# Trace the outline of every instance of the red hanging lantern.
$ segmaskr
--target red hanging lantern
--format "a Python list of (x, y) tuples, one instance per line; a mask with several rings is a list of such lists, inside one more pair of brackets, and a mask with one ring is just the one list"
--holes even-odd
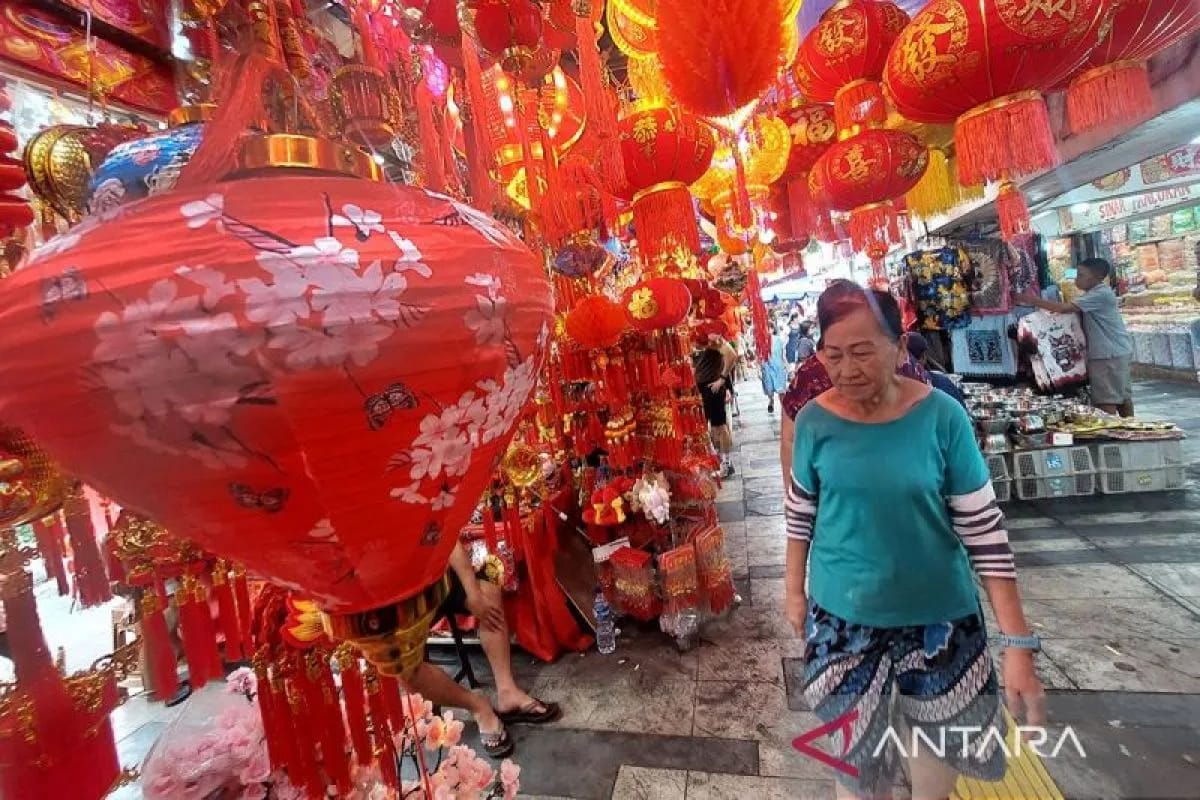
[(541, 41), (543, 20), (539, 6), (531, 0), (482, 0), (475, 11), (474, 24), (478, 41), (483, 49), (499, 60), (503, 69), (517, 77), (525, 79), (527, 71), (534, 68)]
[(759, 98), (775, 79), (781, 65), (779, 55), (782, 49), (784, 17), (781, 3), (758, 0), (722, 0), (700, 4), (694, 0), (657, 0), (655, 12), (658, 57), (672, 96), (684, 109), (703, 116), (718, 118), (730, 115)]
[(626, 319), (633, 329), (645, 332), (668, 329), (682, 323), (687, 317), (692, 304), (692, 295), (682, 280), (674, 278), (652, 278), (627, 289), (622, 302)]
[(900, 197), (919, 181), (928, 164), (928, 150), (911, 134), (889, 129), (874, 129), (865, 131), (835, 144), (819, 158), (810, 175), (810, 189), (814, 197), (819, 197), (832, 209), (850, 212), (850, 237), (854, 248), (873, 257), (882, 257), (890, 244), (899, 241), (898, 220), (892, 199)]
[(1097, 48), (1091, 52), (1081, 72), (1069, 84), (1066, 95), (1068, 120), (1072, 132), (1082, 132), (1101, 127), (1130, 125), (1153, 113), (1153, 100), (1147, 62), (1149, 58), (1200, 29), (1200, 4), (1192, 0), (1117, 0), (1112, 22)]
[(954, 121), (958, 179), (965, 186), (1028, 174), (1054, 166), (1059, 159), (1042, 92), (1057, 85), (1078, 68), (1095, 45), (1112, 8), (1106, 0), (1074, 0), (1070, 3), (1009, 0), (981, 3), (962, 3), (957, 0), (932, 0), (902, 32), (890, 52), (884, 77), (888, 94), (900, 114), (913, 122), (942, 123)]
[(621, 306), (601, 295), (589, 295), (581, 300), (567, 315), (564, 323), (567, 334), (583, 349), (603, 349), (613, 346), (619, 341), (627, 326), (625, 315)]
[(793, 76), (799, 88), (811, 102), (834, 103), (839, 127), (844, 129), (853, 124), (882, 123), (886, 114), (879, 87), (889, 50), (898, 35), (909, 21), (908, 15), (891, 0), (847, 0), (835, 4), (823, 14), (817, 26), (810, 31), (801, 44), (793, 68)]
[(534, 384), (548, 334), (552, 306), (547, 279), (537, 258), (502, 225), (471, 207), (414, 189), (332, 176), (260, 173), (255, 177), (173, 191), (118, 210), (109, 221), (89, 220), (46, 245), (0, 285), (0, 405), (62, 464), (98, 490), (212, 552), (319, 600), (337, 636), (356, 639), (390, 674), (416, 667), (451, 549), (489, 479)]
[(650, 262), (678, 247), (699, 253), (700, 241), (692, 199), (687, 187), (703, 175), (712, 159), (715, 140), (711, 129), (689, 114), (659, 105), (635, 106), (619, 123), (619, 138), (626, 182), (614, 193), (631, 201), (635, 229), (640, 250)]

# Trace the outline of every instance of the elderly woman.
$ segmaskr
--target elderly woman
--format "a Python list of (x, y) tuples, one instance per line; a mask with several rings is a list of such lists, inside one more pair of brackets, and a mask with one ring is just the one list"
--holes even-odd
[[(997, 781), (1005, 772), (1005, 754), (996, 737), (1006, 729), (974, 575), (978, 575), (995, 613), (1004, 647), (1003, 679), (1011, 706), (1024, 705), (1033, 725), (1041, 721), (1044, 693), (1033, 664), (1039, 641), (1031, 635), (1022, 610), (1003, 514), (997, 507), (988, 472), (964, 409), (950, 397), (896, 371), (906, 357), (899, 308), (890, 294), (841, 286), (824, 294), (817, 307), (822, 334), (820, 356), (833, 386), (798, 412), (786, 508), (787, 531), (786, 614), (791, 623), (805, 638), (805, 695), (817, 714), (827, 721), (857, 716), (835, 729), (835, 751), (858, 770), (856, 779), (839, 773), (843, 797), (887, 797), (899, 774), (899, 758), (909, 757), (913, 799), (948, 798), (959, 774)], [(948, 742), (943, 748), (913, 747), (913, 742)]]

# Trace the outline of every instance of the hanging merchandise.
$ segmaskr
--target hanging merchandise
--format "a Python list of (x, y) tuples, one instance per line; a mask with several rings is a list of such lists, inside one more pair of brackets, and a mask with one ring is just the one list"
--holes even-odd
[(1023, 294), (1041, 295), (1042, 286), (1039, 276), (1039, 248), (1040, 236), (1030, 233), (1012, 237), (1010, 243), (1012, 248), (1013, 260), (1010, 266), (1010, 288), (1013, 297)]
[(1068, 122), (1072, 131), (1078, 133), (1097, 128), (1127, 128), (1149, 116), (1155, 108), (1147, 62), (1151, 57), (1200, 30), (1200, 5), (1192, 0), (1114, 0), (1113, 16), (1098, 46), (1090, 53), (1079, 74), (1072, 78), (1066, 92)]
[(944, 213), (958, 206), (984, 197), (983, 185), (965, 187), (958, 183), (951, 160), (947, 153), (947, 147), (929, 144), (929, 164), (920, 181), (906, 194), (904, 199), (907, 210), (918, 217), (927, 220), (936, 215)]
[(819, 215), (828, 215), (828, 210), (817, 204), (809, 191), (808, 174), (820, 156), (835, 141), (837, 132), (831, 108), (793, 98), (778, 113), (781, 120), (788, 125), (790, 136), (790, 148), (787, 164), (780, 180), (782, 188), (778, 211), (781, 217), (786, 216), (790, 235), (782, 240), (794, 244), (782, 246), (781, 252), (802, 248), (801, 242), (806, 244), (810, 236), (817, 232)]
[[(502, 225), (473, 208), (416, 190), (301, 170), (275, 171), (256, 159), (269, 152), (272, 135), (246, 137), (240, 179), (200, 186), (184, 185), (213, 140), (210, 132), (176, 189), (121, 210), (113, 219), (90, 219), (42, 249), (2, 285), (3, 386), (6, 414), (42, 435), (60, 461), (116, 499), (129, 498), (173, 532), (280, 582), (303, 587), (322, 603), (339, 635), (353, 638), (376, 618), (374, 609), (407, 603), (392, 617), (410, 631), (375, 631), (382, 668), (397, 673), (418, 666), (431, 602), (440, 596), (446, 559), (533, 389), (549, 333), (550, 294), (540, 261)], [(458, 414), (468, 405), (477, 410), (449, 435), (450, 452), (426, 435), (442, 414)], [(44, 292), (73, 269), (87, 287), (107, 288), (64, 296)], [(334, 147), (339, 160), (323, 168), (365, 167), (370, 157)], [(296, 531), (322, 544), (295, 558)], [(387, 536), (389, 559), (380, 558), (372, 542)]]
[(1062, 391), (1085, 383), (1087, 379), (1087, 366), (1086, 362), (1087, 346), (1082, 326), (1077, 314), (1060, 314), (1043, 311), (1037, 311), (1022, 318), (1018, 324), (1018, 341), (1022, 348), (1028, 348), (1037, 353), (1030, 358), (1035, 378), (1040, 389), (1044, 391)]
[(950, 332), (951, 346), (951, 362), (954, 373), (969, 377), (1014, 377), (1017, 373), (1017, 360), (1014, 341), (1009, 337), (1009, 329), (1015, 320), (1010, 314), (984, 316), (973, 315), (966, 328), (955, 328)]
[(615, 193), (631, 203), (634, 227), (640, 252), (648, 263), (681, 248), (694, 254), (700, 250), (699, 232), (692, 198), (686, 187), (702, 176), (712, 160), (715, 140), (711, 129), (697, 118), (679, 110), (659, 105), (634, 105), (619, 121), (619, 134), (626, 183)]
[(1024, 3), (1013, 0), (962, 4), (954, 0), (936, 0), (923, 8), (903, 30), (889, 54), (884, 77), (888, 94), (901, 116), (919, 123), (955, 123), (955, 148), (959, 182), (965, 186), (979, 185), (986, 180), (1003, 182), (997, 206), (1004, 238), (1030, 230), (1030, 217), (1023, 196), (1010, 181), (1057, 165), (1059, 157), (1042, 92), (1056, 86), (1077, 69), (1106, 27), (1111, 9), (1107, 0), (1080, 0), (1070, 3)]
[(969, 296), (973, 314), (986, 315), (1004, 314), (1008, 312), (1011, 302), (1009, 278), (1015, 251), (1004, 241), (987, 239), (961, 242), (956, 243), (967, 255), (967, 272), (969, 276)]
[(916, 305), (920, 326), (926, 330), (949, 330), (966, 326), (970, 320), (970, 300), (963, 271), (968, 265), (967, 255), (960, 249), (955, 247), (944, 247), (934, 250), (919, 251), (905, 255), (904, 266), (909, 278), (911, 294)]

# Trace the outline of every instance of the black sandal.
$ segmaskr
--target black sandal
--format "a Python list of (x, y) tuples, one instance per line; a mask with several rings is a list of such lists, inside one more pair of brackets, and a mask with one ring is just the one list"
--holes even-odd
[(492, 759), (502, 759), (511, 755), (515, 749), (515, 745), (508, 733), (507, 729), (502, 728), (499, 733), (487, 733), (480, 731), (480, 740), (485, 753)]
[[(533, 697), (530, 703), (520, 709), (512, 711), (498, 713), (499, 718), (506, 724), (546, 724), (559, 720), (562, 715), (561, 707), (556, 703), (548, 703)], [(536, 711), (540, 707), (542, 711)]]

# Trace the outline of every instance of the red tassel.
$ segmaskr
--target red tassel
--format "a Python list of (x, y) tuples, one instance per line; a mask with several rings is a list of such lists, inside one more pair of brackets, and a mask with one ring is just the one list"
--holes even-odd
[(252, 633), (252, 609), (247, 578), (244, 569), (235, 566), (233, 572), (234, 577), (233, 584), (236, 601), (240, 630), (242, 636), (243, 648), (247, 654), (253, 652), (254, 647)]
[(356, 3), (353, 8), (352, 15), (356, 29), (359, 35), (362, 53), (362, 63), (367, 66), (380, 69), (381, 65), (377, 46), (372, 33), (370, 18), (366, 10), (366, 4)]
[(242, 636), (233, 589), (229, 581), (227, 568), (223, 561), (218, 561), (212, 573), (213, 590), (217, 600), (221, 627), (225, 642), (224, 657), (226, 662), (234, 663), (243, 660)]
[[(597, 140), (596, 171), (604, 185), (609, 187), (626, 185), (624, 165), (619, 143), (615, 99), (605, 83), (602, 63), (594, 28), (589, 15), (584, 14), (576, 17), (576, 29), (580, 82), (584, 94), (588, 123)], [(605, 218), (610, 223), (615, 223), (615, 216)]]
[(890, 248), (891, 244), (899, 242), (898, 220), (895, 208), (890, 201), (878, 202), (856, 208), (851, 212), (849, 224), (851, 243), (855, 250), (863, 253), (872, 258), (882, 258)]
[(269, 671), (264, 659), (256, 658), (254, 668), (257, 680), (257, 690), (255, 698), (263, 725), (265, 739), (271, 764), (276, 769), (286, 769), (288, 762), (286, 752), (286, 743), (281, 731), (279, 712), (271, 687)]
[(487, 131), (487, 98), (483, 88), (482, 69), (477, 48), (471, 36), (462, 36), (462, 46), (467, 102), (463, 109), (468, 119), (464, 118), (464, 138), (466, 142), (471, 184), (471, 193), (474, 206), (486, 210), (492, 209), (495, 194), (490, 169), (492, 148), (490, 136)]
[(445, 175), (442, 162), (442, 151), (434, 118), (432, 95), (423, 80), (417, 82), (414, 93), (421, 150), (422, 163), (424, 168), (424, 187), (440, 192), (445, 192)]
[(317, 768), (317, 746), (311, 710), (305, 698), (304, 687), (308, 680), (302, 675), (304, 665), (300, 664), (293, 676), (293, 685), (288, 693), (288, 698), (296, 755), (289, 767), (289, 778), (293, 784), (304, 787), (311, 800), (317, 800), (326, 796), (325, 787)]
[(996, 203), (1002, 238), (1007, 241), (1017, 236), (1030, 233), (1032, 229), (1032, 223), (1030, 213), (1023, 192), (1010, 181), (1002, 181)]
[(691, 197), (686, 186), (674, 183), (664, 183), (643, 191), (636, 196), (632, 205), (634, 226), (639, 248), (644, 260), (649, 263), (681, 246), (692, 252), (699, 252), (700, 246), (699, 230)]
[(89, 507), (84, 496), (82, 484), (76, 484), (74, 488), (68, 491), (64, 500), (64, 514), (72, 550), (76, 589), (81, 605), (86, 609), (106, 602), (112, 597), (104, 564), (92, 522)]
[(363, 678), (360, 668), (357, 652), (348, 645), (341, 645), (335, 654), (338, 660), (342, 687), (342, 694), (351, 741), (358, 765), (367, 766), (372, 762), (372, 754)]
[(1154, 112), (1154, 101), (1147, 62), (1143, 60), (1122, 60), (1089, 70), (1081, 74), (1070, 83), (1065, 96), (1069, 126), (1072, 132), (1080, 133), (1098, 128), (1129, 127), (1149, 117)]
[(733, 220), (739, 229), (743, 230), (750, 227), (753, 223), (753, 212), (750, 205), (745, 166), (737, 135), (732, 135), (731, 150), (734, 158), (735, 170)]
[(63, 596), (69, 594), (70, 589), (63, 557), (63, 523), (60, 515), (56, 514), (33, 523), (39, 552), (44, 562), (47, 574), (55, 579), (58, 595)]
[[(298, 760), (307, 760), (307, 756), (303, 754), (295, 733), (295, 727), (292, 718), (292, 708), (284, 679), (278, 675), (272, 675), (267, 686), (270, 697), (266, 702), (271, 709), (276, 736), (274, 741), (280, 764), (287, 770), (290, 778), (297, 785), (301, 785), (302, 767), (296, 765)], [(265, 684), (259, 683), (260, 688)]]
[(393, 731), (403, 730), (404, 725), (404, 713), (401, 698), (401, 688), (397, 679), (391, 676), (379, 675), (379, 683), (384, 703)]
[(768, 315), (762, 296), (761, 284), (756, 269), (750, 269), (745, 292), (750, 303), (752, 320), (754, 324), (755, 350), (760, 362), (764, 363), (769, 358), (771, 349), (771, 338)]
[(1054, 167), (1060, 161), (1045, 102), (1040, 93), (1031, 91), (1006, 96), (975, 108), (959, 117), (955, 125), (955, 148), (959, 183), (964, 186), (974, 186), (1009, 175), (1016, 177)]
[(345, 723), (326, 654), (322, 651), (309, 653), (306, 659), (309, 679), (315, 687), (319, 702), (317, 718), (320, 731), (322, 764), (329, 779), (339, 790), (341, 797), (350, 792), (350, 766), (345, 735)]
[(518, 110), (517, 129), (522, 155), (522, 161), (525, 174), (525, 181), (530, 209), (540, 215), (542, 207), (542, 176), (534, 157), (530, 135), (538, 126), (537, 122), (538, 96), (535, 90), (518, 90)]
[(175, 596), (185, 655), (187, 661), (190, 683), (194, 689), (202, 688), (208, 681), (221, 677), (220, 657), (217, 651), (210, 610), (206, 601), (206, 593), (191, 576), (185, 576)]
[[(368, 703), (371, 719), (374, 742), (374, 755), (378, 762), (386, 784), (394, 787), (398, 785), (398, 777), (395, 746), (391, 737), (405, 732), (403, 728), (394, 728), (386, 706), (380, 681), (380, 677), (374, 667), (368, 666), (368, 671), (365, 675)], [(417, 747), (422, 747), (424, 743), (416, 743)]]
[(179, 687), (177, 668), (177, 658), (170, 636), (164, 613), (168, 601), (150, 586), (141, 600), (141, 612), (140, 629), (153, 697), (164, 702), (174, 697)]

